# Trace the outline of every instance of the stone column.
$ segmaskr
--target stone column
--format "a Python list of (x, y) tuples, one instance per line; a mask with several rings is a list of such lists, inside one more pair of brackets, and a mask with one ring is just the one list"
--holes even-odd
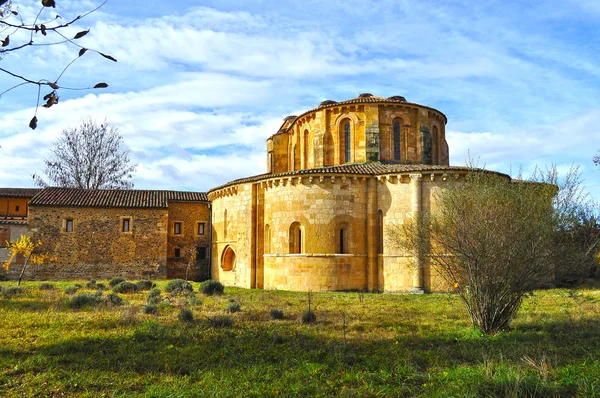
[[(411, 290), (411, 294), (424, 294), (423, 283), (423, 270), (424, 260), (423, 255), (424, 249), (422, 246), (422, 240), (417, 237), (414, 255), (413, 282), (413, 286)], [(412, 194), (411, 203), (412, 217), (415, 222), (420, 222), (422, 214), (422, 174), (410, 174), (411, 182), (411, 190)]]
[(377, 192), (378, 184), (376, 176), (367, 180), (367, 235), (367, 243), (367, 291), (372, 292), (376, 292), (378, 289), (378, 258), (377, 254), (378, 246), (378, 236), (377, 225), (378, 219)]

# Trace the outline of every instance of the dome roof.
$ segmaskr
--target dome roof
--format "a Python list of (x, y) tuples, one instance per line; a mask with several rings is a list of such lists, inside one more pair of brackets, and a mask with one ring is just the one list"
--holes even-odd
[(392, 101), (407, 102), (405, 98), (406, 97), (400, 96), (392, 96), (387, 98), (388, 101)]
[(337, 101), (331, 100), (324, 100), (326, 101), (322, 101), (319, 105), (319, 107), (327, 106), (328, 105), (332, 105), (337, 103)]

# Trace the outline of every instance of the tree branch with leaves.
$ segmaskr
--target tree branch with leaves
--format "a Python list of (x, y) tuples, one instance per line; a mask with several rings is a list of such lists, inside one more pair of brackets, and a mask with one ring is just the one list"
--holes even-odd
[(8, 272), (13, 261), (19, 254), (25, 258), (24, 263), (19, 276), (17, 285), (20, 286), (20, 284), (26, 269), (29, 263), (40, 264), (53, 260), (53, 257), (48, 252), (42, 251), (43, 245), (41, 241), (35, 241), (29, 236), (21, 235), (17, 241), (7, 242), (6, 250), (9, 252), (9, 257), (3, 264), (6, 271)]
[[(87, 52), (97, 53), (106, 59), (117, 62), (114, 57), (94, 49), (84, 47), (76, 41), (89, 33), (90, 29), (79, 31), (72, 38), (63, 33), (67, 28), (94, 12), (104, 5), (105, 1), (95, 8), (85, 13), (68, 20), (64, 20), (59, 15), (44, 17), (57, 6), (55, 0), (41, 0), (41, 6), (33, 21), (29, 22), (24, 21), (20, 13), (11, 0), (0, 0), (0, 60), (14, 52), (21, 51), (28, 47), (44, 46), (67, 45), (78, 48), (77, 53), (55, 78), (34, 79), (12, 70), (0, 67), (0, 72), (4, 73), (19, 81), (19, 82), (0, 92), (0, 98), (7, 93), (19, 87), (26, 85), (32, 85), (37, 86), (37, 99), (34, 115), (30, 121), (29, 127), (34, 130), (37, 126), (37, 114), (40, 104), (40, 99), (44, 100), (43, 107), (48, 108), (59, 103), (59, 90), (84, 90), (99, 89), (108, 87), (107, 83), (101, 82), (89, 87), (69, 87), (61, 85), (60, 80), (71, 66)], [(42, 89), (50, 90), (42, 96)]]

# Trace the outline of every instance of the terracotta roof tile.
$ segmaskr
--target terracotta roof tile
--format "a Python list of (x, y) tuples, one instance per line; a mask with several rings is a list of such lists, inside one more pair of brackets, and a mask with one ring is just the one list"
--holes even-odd
[(22, 197), (26, 198), (28, 197), (32, 197), (42, 190), (38, 188), (0, 188), (0, 197)]
[(50, 187), (43, 190), (32, 199), (29, 206), (64, 206), (87, 207), (112, 207), (135, 208), (168, 208), (168, 202), (207, 202), (208, 198), (205, 192), (193, 192), (150, 190), (100, 190)]
[(342, 174), (374, 176), (379, 175), (414, 172), (439, 171), (485, 171), (504, 176), (510, 179), (510, 176), (502, 173), (481, 169), (462, 166), (447, 166), (435, 165), (413, 164), (409, 165), (405, 164), (378, 162), (360, 163), (330, 166), (319, 168), (312, 168), (289, 172), (274, 174), (267, 173), (245, 178), (234, 180), (228, 183), (210, 190), (212, 192), (228, 186), (244, 183), (258, 181), (264, 179), (298, 175), (321, 174)]

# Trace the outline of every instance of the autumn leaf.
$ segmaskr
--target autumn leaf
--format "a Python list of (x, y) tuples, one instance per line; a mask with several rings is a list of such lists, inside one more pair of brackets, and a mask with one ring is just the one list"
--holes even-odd
[(37, 118), (35, 115), (31, 120), (29, 124), (29, 127), (34, 130), (36, 129), (37, 125)]
[(81, 48), (78, 55), (80, 57), (84, 55), (87, 51), (87, 49), (85, 48)]
[(56, 6), (55, 1), (53, 0), (42, 0), (42, 5), (45, 7), (50, 7), (55, 8)]
[(1, 42), (1, 46), (4, 47), (8, 46), (10, 43), (10, 41), (9, 36), (5, 36), (7, 37)]
[(82, 37), (83, 37), (88, 34), (90, 30), (89, 29), (85, 31), (81, 31), (77, 33), (74, 37), (74, 39), (78, 39)]
[(94, 88), (107, 88), (108, 86), (108, 84), (103, 82), (101, 83), (99, 83), (94, 86)]
[(113, 57), (109, 55), (101, 53), (98, 53), (105, 58), (106, 58), (112, 61), (117, 62), (117, 60)]

